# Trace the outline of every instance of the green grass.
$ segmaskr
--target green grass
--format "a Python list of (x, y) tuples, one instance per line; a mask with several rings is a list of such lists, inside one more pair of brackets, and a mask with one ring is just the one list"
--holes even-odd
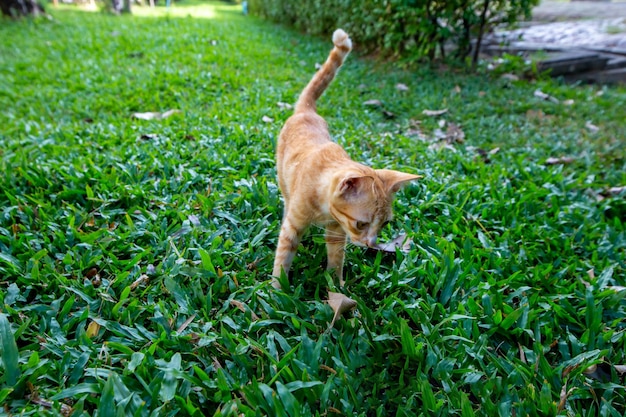
[[(239, 14), (238, 6), (210, 3), (155, 12), (135, 8), (135, 16), (113, 16), (70, 9), (52, 10), (54, 21), (3, 21), (0, 27), (0, 338), (0, 402), (11, 415), (57, 415), (72, 406), (75, 415), (342, 415), (621, 416), (625, 413), (624, 379), (611, 365), (626, 365), (626, 278), (625, 193), (608, 193), (609, 188), (626, 185), (626, 88), (566, 85), (554, 81), (512, 82), (494, 77), (420, 68), (409, 70), (352, 56), (318, 106), (336, 138), (354, 158), (374, 166), (408, 170), (426, 177), (398, 194), (395, 221), (383, 233), (383, 241), (403, 231), (415, 241), (412, 252), (383, 255), (350, 248), (346, 258), (347, 294), (359, 303), (356, 310), (327, 330), (334, 313), (324, 301), (328, 289), (322, 233), (314, 230), (304, 240), (295, 262), (291, 288), (285, 293), (270, 290), (269, 277), (282, 209), (273, 160), (275, 137), (289, 113), (276, 103), (292, 103), (330, 48), (328, 39), (313, 39)], [(433, 137), (440, 119), (462, 126), (466, 143), (438, 151), (411, 133), (417, 120), (424, 136)], [(134, 112), (182, 110), (166, 120), (133, 120)], [(390, 120), (362, 102), (378, 98), (396, 117)], [(540, 100), (532, 94), (537, 89), (573, 105)], [(600, 362), (606, 378), (595, 378), (584, 371)], [(545, 165), (547, 158), (573, 157), (572, 164)], [(422, 115), (423, 109), (449, 109), (439, 119)], [(410, 91), (398, 91), (396, 83), (406, 83)], [(480, 153), (500, 148), (486, 160)], [(202, 17), (187, 16), (200, 9)]]

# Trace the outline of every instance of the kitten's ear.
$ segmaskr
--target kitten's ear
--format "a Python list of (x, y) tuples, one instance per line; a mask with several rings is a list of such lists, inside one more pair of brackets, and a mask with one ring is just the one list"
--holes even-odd
[(400, 190), (400, 188), (408, 182), (414, 180), (422, 178), (422, 175), (417, 175), (396, 171), (394, 170), (380, 169), (375, 171), (382, 182), (384, 186), (388, 193), (394, 193)]
[(338, 194), (344, 197), (348, 197), (357, 195), (360, 191), (366, 182), (371, 182), (373, 178), (368, 176), (349, 176), (341, 180), (338, 185), (336, 190)]

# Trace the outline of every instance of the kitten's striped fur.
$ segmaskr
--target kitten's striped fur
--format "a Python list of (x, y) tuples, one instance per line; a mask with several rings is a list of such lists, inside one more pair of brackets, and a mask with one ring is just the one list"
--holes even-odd
[[(273, 276), (278, 278), (282, 272), (288, 273), (301, 238), (308, 226), (314, 223), (325, 227), (328, 265), (343, 286), (343, 273), (344, 249), (347, 235), (354, 244), (362, 246), (375, 246), (377, 235), (384, 224), (392, 218), (391, 207), (394, 193), (406, 182), (419, 178), (419, 176), (391, 170), (375, 170), (351, 160), (343, 148), (331, 141), (326, 122), (316, 112), (316, 102), (333, 79), (352, 48), (352, 42), (344, 30), (338, 29), (333, 34), (334, 47), (325, 63), (303, 90), (295, 107), (294, 114), (286, 122), (279, 136), (276, 159), (279, 184), (285, 203), (284, 214), (274, 263)], [(279, 283), (275, 278), (272, 284), (279, 289)]]

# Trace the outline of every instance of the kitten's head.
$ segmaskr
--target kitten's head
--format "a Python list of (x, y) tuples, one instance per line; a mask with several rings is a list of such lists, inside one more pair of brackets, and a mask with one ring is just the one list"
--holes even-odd
[(353, 243), (360, 246), (373, 247), (376, 243), (377, 236), (384, 225), (392, 219), (392, 205), (394, 194), (405, 184), (409, 181), (421, 178), (421, 176), (390, 170), (376, 170), (365, 167), (356, 171), (351, 171), (343, 173), (334, 186), (334, 191), (330, 203), (330, 213), (333, 217), (342, 227)]

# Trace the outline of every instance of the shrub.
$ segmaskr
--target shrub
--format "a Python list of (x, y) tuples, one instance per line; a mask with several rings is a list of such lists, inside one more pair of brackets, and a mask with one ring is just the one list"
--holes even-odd
[(515, 23), (520, 17), (529, 17), (532, 7), (537, 4), (538, 0), (376, 0), (353, 1), (349, 0), (302, 0), (298, 2), (287, 0), (250, 0), (251, 13), (273, 21), (293, 26), (298, 29), (314, 35), (328, 34), (338, 27), (345, 28), (366, 52), (379, 51), (412, 59), (427, 58), (431, 60), (451, 57), (463, 61), (474, 51), (471, 62), (476, 63), (483, 35), (498, 25)]

